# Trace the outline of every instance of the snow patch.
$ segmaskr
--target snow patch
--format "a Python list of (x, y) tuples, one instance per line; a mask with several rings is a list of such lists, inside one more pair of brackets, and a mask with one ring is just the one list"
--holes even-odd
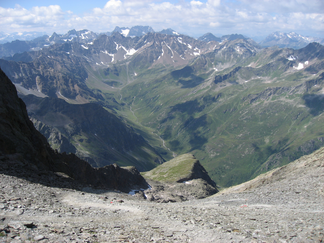
[(305, 61), (304, 64), (307, 65), (309, 64), (309, 61)]
[(107, 50), (103, 51), (100, 51), (103, 53), (110, 56), (111, 57), (112, 57), (111, 63), (112, 62), (114, 62), (114, 54), (110, 54)]
[(180, 44), (186, 45), (187, 44), (182, 41), (182, 37), (178, 37), (177, 39)]
[(189, 49), (192, 49), (192, 46), (189, 44), (187, 45)]
[(292, 61), (296, 60), (296, 58), (292, 55), (288, 57), (287, 60)]
[(165, 44), (170, 50), (172, 54), (171, 58), (173, 58), (174, 54), (172, 49), (168, 46), (169, 45), (165, 43), (167, 42), (164, 42)]
[[(192, 53), (196, 56), (200, 55), (200, 49), (196, 47), (194, 49), (195, 52)], [(197, 53), (197, 51), (198, 51), (198, 52)]]
[(299, 70), (303, 69), (304, 68), (304, 64), (303, 63), (299, 63), (297, 67), (293, 66), (294, 69)]
[(126, 37), (127, 37), (128, 33), (129, 35), (130, 29), (126, 29), (121, 31), (123, 36)]
[(121, 48), (118, 43), (114, 42), (116, 46), (116, 50), (119, 50)]
[(82, 48), (87, 49), (89, 48), (83, 45), (81, 45)]
[(92, 45), (93, 45), (93, 42), (90, 42), (87, 44)]
[(131, 50), (126, 50), (125, 48), (123, 49), (126, 51), (126, 55), (133, 55), (138, 51), (133, 48), (129, 49)]

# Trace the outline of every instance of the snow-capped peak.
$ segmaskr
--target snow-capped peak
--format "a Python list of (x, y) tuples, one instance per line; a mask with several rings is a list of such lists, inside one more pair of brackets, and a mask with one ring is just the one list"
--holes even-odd
[(130, 29), (124, 29), (122, 30), (121, 31), (123, 36), (126, 37), (127, 37), (130, 31)]

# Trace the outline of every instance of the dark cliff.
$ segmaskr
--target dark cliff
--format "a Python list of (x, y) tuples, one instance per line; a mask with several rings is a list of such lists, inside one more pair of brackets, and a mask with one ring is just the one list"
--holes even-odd
[(57, 153), (52, 150), (44, 136), (37, 131), (29, 119), (24, 102), (19, 98), (15, 87), (5, 74), (0, 69), (0, 161), (3, 169), (5, 164), (13, 158), (20, 161), (22, 166), (21, 169), (25, 167), (32, 167), (40, 171), (45, 171), (62, 172), (78, 182), (100, 188), (113, 189), (117, 189), (126, 192), (134, 188), (147, 188), (147, 184), (145, 180), (134, 167), (127, 169), (122, 168), (116, 165), (111, 165), (96, 169), (92, 167), (86, 162), (80, 159), (73, 154)]

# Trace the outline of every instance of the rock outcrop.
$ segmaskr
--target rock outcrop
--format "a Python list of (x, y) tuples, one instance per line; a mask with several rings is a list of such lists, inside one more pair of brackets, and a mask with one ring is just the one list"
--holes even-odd
[(86, 162), (80, 159), (73, 154), (61, 154), (54, 151), (49, 145), (45, 137), (37, 131), (29, 119), (24, 102), (19, 98), (15, 87), (5, 74), (0, 69), (0, 158), (1, 168), (4, 173), (8, 172), (6, 168), (10, 169), (8, 165), (14, 160), (17, 170), (11, 170), (12, 173), (18, 170), (32, 170), (38, 173), (45, 172), (62, 172), (72, 179), (81, 183), (97, 187), (109, 189), (115, 189), (127, 192), (132, 189), (137, 188), (147, 188), (147, 184), (145, 180), (134, 167), (126, 169), (120, 167), (116, 165), (111, 165), (96, 169), (92, 167)]
[(185, 200), (204, 198), (218, 192), (216, 184), (209, 176), (207, 172), (193, 154), (184, 154), (162, 164), (150, 171), (143, 173), (143, 175), (148, 181), (152, 188), (145, 191), (143, 195), (150, 201), (166, 202), (187, 201)]

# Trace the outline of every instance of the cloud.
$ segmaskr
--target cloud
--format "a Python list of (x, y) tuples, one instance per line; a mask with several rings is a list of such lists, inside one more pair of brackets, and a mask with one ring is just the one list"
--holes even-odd
[(194, 1), (194, 0), (189, 3), (194, 7), (198, 6), (202, 6), (203, 4), (203, 3), (199, 1)]
[(220, 0), (208, 0), (207, 3), (207, 5), (215, 7), (218, 7), (220, 4)]
[(64, 20), (64, 14), (59, 5), (52, 5), (45, 7), (34, 7), (30, 10), (25, 9), (19, 5), (16, 5), (15, 8), (7, 8), (7, 9), (0, 7), (0, 26), (3, 31), (11, 31), (9, 30), (23, 31), (27, 29), (47, 28), (47, 25), (51, 27), (60, 23)]
[(119, 0), (111, 0), (109, 1), (105, 4), (104, 9), (116, 9), (121, 7), (122, 6), (122, 2)]
[(324, 7), (324, 1), (320, 0), (265, 0), (261, 1), (249, 0), (240, 0), (241, 4), (246, 8), (248, 8), (253, 11), (262, 12), (269, 12), (281, 14), (287, 14), (295, 12), (312, 13), (323, 13)]
[(113, 30), (116, 25), (123, 27), (131, 27), (137, 25), (151, 25), (156, 31), (166, 28), (171, 28), (181, 33), (196, 36), (209, 32), (220, 34), (241, 33), (249, 36), (266, 35), (275, 31), (289, 32), (294, 31), (301, 34), (316, 35), (324, 34), (324, 1), (320, 0), (238, 0), (234, 1), (226, 0), (181, 0), (174, 3), (167, 0), (108, 0), (103, 8), (95, 8), (83, 15), (76, 15), (71, 12), (63, 12), (59, 5), (53, 5), (42, 7), (35, 7), (29, 10), (17, 5), (13, 8), (0, 8), (0, 30), (9, 32), (40, 29), (42, 31), (64, 33), (70, 29), (89, 29), (96, 32), (104, 32)]

